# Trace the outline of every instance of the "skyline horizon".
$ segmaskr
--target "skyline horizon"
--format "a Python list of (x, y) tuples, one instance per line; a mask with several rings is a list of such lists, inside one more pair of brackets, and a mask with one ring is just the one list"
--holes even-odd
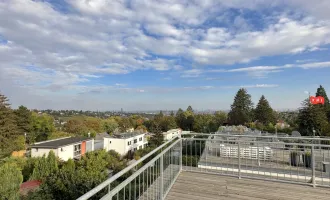
[(196, 0), (119, 0), (115, 1), (101, 0), (66, 0), (62, 1), (46, 0), (12, 0), (0, 2), (0, 90), (10, 99), (13, 106), (25, 105), (30, 108), (37, 108), (101, 110), (126, 108), (126, 110), (171, 109), (186, 107), (187, 102), (197, 109), (229, 109), (236, 91), (240, 88), (247, 88), (255, 105), (261, 96), (265, 95), (273, 109), (297, 109), (308, 95), (305, 90), (313, 94), (321, 84), (326, 90), (330, 91), (330, 16), (328, 0), (274, 0), (270, 3), (266, 0), (256, 0), (252, 1), (240, 0), (231, 1), (219, 0), (200, 1)]

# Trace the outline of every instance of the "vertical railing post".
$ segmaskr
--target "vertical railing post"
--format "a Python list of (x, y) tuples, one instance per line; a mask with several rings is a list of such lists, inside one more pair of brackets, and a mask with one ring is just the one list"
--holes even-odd
[(112, 200), (112, 195), (110, 194), (111, 192), (111, 182), (108, 186), (108, 188), (109, 200)]
[(179, 160), (180, 158), (179, 162), (180, 172), (182, 171), (182, 162), (183, 156), (182, 158), (183, 144), (183, 140), (181, 136), (180, 137), (180, 151)]
[(165, 199), (164, 198), (164, 168), (163, 157), (164, 153), (162, 152), (163, 153), (160, 158), (160, 180), (161, 178), (160, 183), (160, 196), (161, 200)]
[(240, 147), (240, 143), (238, 140), (238, 178), (241, 179), (241, 158)]
[(313, 187), (316, 187), (315, 172), (315, 156), (314, 145), (314, 141), (311, 148), (312, 160), (312, 164), (311, 162), (312, 166), (312, 181)]

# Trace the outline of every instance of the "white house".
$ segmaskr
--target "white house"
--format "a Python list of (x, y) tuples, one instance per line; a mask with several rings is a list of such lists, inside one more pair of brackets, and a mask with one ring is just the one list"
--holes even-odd
[(146, 147), (147, 143), (148, 143), (144, 136), (146, 135), (143, 133), (122, 133), (120, 134), (115, 134), (112, 136), (108, 136), (104, 137), (104, 149), (107, 151), (114, 150), (120, 154), (120, 155), (124, 155), (132, 153), (137, 150)]
[(169, 140), (173, 138), (182, 134), (182, 130), (180, 129), (172, 129), (168, 131), (163, 133), (164, 138), (165, 142), (167, 140)]
[(62, 138), (51, 140), (35, 143), (35, 144), (31, 146), (31, 156), (34, 157), (42, 157), (43, 155), (47, 156), (50, 151), (54, 152), (56, 156), (65, 161), (66, 161), (71, 158), (72, 159), (79, 158), (87, 152), (93, 151), (94, 149), (94, 139), (92, 138), (80, 137), (64, 137), (66, 138)]

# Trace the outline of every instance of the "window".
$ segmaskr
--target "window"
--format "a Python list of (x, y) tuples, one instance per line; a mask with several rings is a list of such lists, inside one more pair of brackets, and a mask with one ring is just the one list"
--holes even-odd
[(137, 143), (137, 139), (134, 139), (134, 143)]
[(142, 144), (140, 147), (139, 145), (139, 149), (142, 149)]
[(111, 140), (109, 143), (111, 144)]
[(74, 145), (74, 156), (78, 156), (81, 155), (81, 144), (77, 144), (79, 145)]
[(128, 145), (131, 145), (131, 141), (128, 141)]
[(134, 151), (138, 150), (136, 149), (138, 148), (134, 148)]
[(142, 141), (142, 137), (141, 138), (140, 136), (139, 141)]

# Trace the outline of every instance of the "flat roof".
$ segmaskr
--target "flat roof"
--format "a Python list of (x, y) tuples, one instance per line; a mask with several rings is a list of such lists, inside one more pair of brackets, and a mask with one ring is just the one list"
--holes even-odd
[(111, 136), (105, 136), (108, 138), (124, 139), (125, 139), (138, 136), (141, 135), (145, 134), (144, 133), (140, 133), (132, 132), (134, 133), (129, 132), (125, 133), (122, 133), (114, 134)]
[(55, 149), (60, 147), (65, 146), (72, 144), (77, 143), (84, 141), (92, 140), (92, 138), (82, 137), (70, 137), (68, 138), (64, 138), (55, 140), (47, 141), (39, 143), (37, 143), (33, 145), (31, 145), (31, 148), (46, 148)]

